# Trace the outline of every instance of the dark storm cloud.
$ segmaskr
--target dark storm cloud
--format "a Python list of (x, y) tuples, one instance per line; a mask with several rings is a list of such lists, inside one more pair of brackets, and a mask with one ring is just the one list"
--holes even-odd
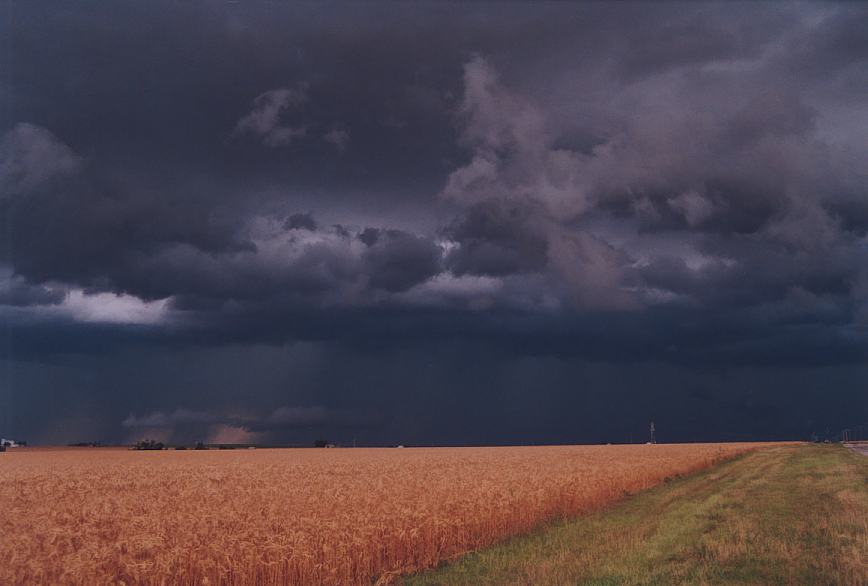
[[(868, 177), (864, 169), (868, 43), (863, 6), (852, 4), (689, 4), (365, 5), (123, 5), (110, 14), (94, 7), (6, 5), (0, 29), (8, 55), (0, 77), (0, 305), (5, 321), (4, 355), (34, 361), (72, 350), (98, 355), (116, 347), (167, 349), (307, 341), (349, 348), (372, 361), (410, 344), (421, 356), (432, 346), (465, 340), (469, 357), (488, 349), (507, 355), (638, 364), (650, 360), (691, 369), (840, 365), (865, 360), (868, 317)], [(243, 427), (227, 410), (183, 399), (203, 391), (189, 390), (172, 400), (135, 407), (142, 421)], [(320, 405), (314, 396), (301, 403), (270, 395), (257, 414), (260, 426), (285, 405)], [(755, 419), (775, 419), (762, 402), (729, 403)], [(345, 407), (338, 402), (321, 407), (337, 414)], [(187, 421), (198, 412), (214, 420)]]
[[(267, 234), (258, 234), (240, 219), (215, 215), (202, 217), (184, 202), (152, 201), (146, 194), (129, 192), (104, 183), (81, 164), (69, 148), (46, 130), (29, 124), (20, 124), (7, 134), (0, 149), (0, 177), (8, 188), (0, 206), (8, 225), (2, 251), (13, 261), (15, 272), (38, 283), (56, 279), (90, 289), (130, 293), (148, 300), (173, 296), (230, 299), (268, 298), (279, 292), (303, 296), (332, 292), (353, 281), (366, 278), (372, 288), (402, 291), (438, 273), (440, 249), (430, 241), (401, 230), (384, 230), (378, 243), (370, 243), (365, 251), (354, 251), (346, 228), (318, 230), (312, 214), (294, 213), (281, 226), (265, 228)], [(292, 233), (300, 229), (310, 232), (308, 240)], [(257, 248), (256, 238), (264, 239)]]
[[(16, 273), (37, 283), (55, 279), (85, 288), (130, 293), (146, 299), (174, 297), (176, 306), (191, 309), (199, 302), (218, 307), (228, 302), (327, 296), (369, 303), (365, 287), (397, 294), (425, 282), (445, 268), (453, 275), (504, 276), (543, 273), (556, 298), (579, 309), (637, 309), (648, 305), (645, 288), (690, 298), (687, 289), (670, 288), (653, 274), (654, 258), (635, 271), (636, 251), (612, 243), (605, 230), (583, 231), (580, 219), (595, 212), (609, 215), (611, 225), (634, 223), (640, 231), (683, 233), (688, 246), (702, 246), (691, 237), (708, 233), (722, 235), (716, 245), (724, 249), (709, 263), (720, 266), (739, 235), (753, 235), (750, 254), (734, 260), (737, 275), (764, 272), (769, 259), (803, 264), (834, 249), (847, 258), (838, 220), (825, 212), (850, 206), (861, 179), (836, 161), (828, 140), (819, 137), (817, 120), (829, 99), (808, 82), (804, 91), (795, 91), (784, 73), (795, 64), (785, 50), (804, 34), (816, 39), (818, 55), (844, 77), (858, 73), (860, 38), (838, 9), (805, 8), (804, 18), (791, 15), (765, 33), (709, 7), (679, 17), (661, 9), (650, 31), (639, 33), (608, 8), (581, 10), (565, 22), (542, 20), (562, 44), (541, 49), (552, 54), (589, 49), (583, 40), (567, 41), (567, 31), (613, 28), (628, 32), (625, 43), (599, 48), (600, 60), (555, 65), (550, 82), (572, 91), (594, 117), (559, 104), (523, 81), (533, 78), (526, 60), (501, 69), (497, 64), (511, 51), (468, 12), (465, 33), (493, 56), (450, 53), (439, 62), (427, 53), (414, 78), (376, 86), (394, 111), (375, 129), (367, 126), (364, 87), (355, 104), (331, 94), (349, 71), (339, 68), (329, 80), (313, 74), (303, 56), (309, 50), (329, 60), (355, 43), (372, 50), (379, 45), (366, 31), (384, 32), (380, 25), (363, 19), (359, 34), (329, 28), (328, 41), (300, 35), (295, 60), (275, 57), (287, 73), (282, 81), (272, 74), (230, 114), (212, 112), (211, 124), (224, 120), (229, 143), (187, 133), (184, 141), (199, 140), (210, 151), (267, 161), (272, 155), (241, 140), (251, 136), (267, 147), (289, 147), (313, 127), (342, 151), (350, 134), (333, 124), (346, 125), (366, 145), (387, 154), (389, 128), (402, 127), (396, 111), (412, 106), (414, 124), (453, 120), (453, 145), (440, 151), (441, 195), (460, 211), (441, 231), (447, 241), (445, 266), (440, 264), (441, 248), (425, 236), (383, 227), (386, 237), (358, 252), (335, 231), (319, 230), (311, 215), (290, 215), (284, 226), (289, 231), (303, 229), (326, 236), (280, 247), (280, 234), (255, 235), (255, 214), (290, 213), (279, 197), (255, 198), (257, 208), (222, 188), (210, 193), (179, 179), (182, 167), (196, 168), (196, 155), (169, 173), (176, 183), (170, 189), (138, 185), (104, 168), (105, 155), (84, 157), (46, 128), (22, 122), (7, 133), (3, 147), (3, 178), (13, 196), (4, 199), (9, 255)], [(246, 55), (261, 48), (237, 45), (248, 25), (266, 16), (255, 11), (244, 14), (216, 12), (208, 16), (199, 40), (222, 38)], [(793, 278), (780, 269), (778, 281), (761, 287), (781, 291), (803, 286), (811, 292), (831, 278), (845, 294), (847, 276)], [(51, 21), (81, 46), (76, 58), (87, 58), (89, 49), (76, 32), (89, 25), (72, 16)], [(328, 155), (313, 145), (286, 158), (287, 163), (315, 156), (322, 179), (329, 175)], [(403, 16), (406, 25), (437, 42), (437, 25), (419, 25), (420, 13)], [(248, 167), (247, 175), (283, 180), (273, 160), (264, 167)], [(418, 43), (393, 29), (390, 46), (416, 47)], [(517, 8), (507, 27), (526, 33), (523, 9)], [(224, 66), (216, 59), (202, 61), (201, 76), (212, 76)], [(418, 72), (428, 68), (441, 87), (420, 85)], [(115, 70), (95, 79), (94, 88), (127, 75)], [(388, 55), (387, 68), (404, 71), (401, 57)], [(777, 10), (758, 10), (759, 21), (773, 20)], [(51, 238), (37, 237), (39, 223), (48, 228)], [(849, 61), (833, 56), (842, 46), (849, 52)], [(35, 25), (26, 11), (19, 15), (23, 25)], [(39, 55), (23, 40), (21, 54)], [(837, 242), (815, 251), (817, 239)], [(28, 74), (22, 69), (11, 79), (19, 84)], [(585, 76), (589, 89), (570, 86)], [(328, 208), (338, 215), (347, 199)], [(435, 11), (443, 23), (456, 15)], [(150, 152), (145, 157), (165, 165), (163, 158)], [(813, 71), (818, 85), (829, 73)], [(217, 177), (228, 169), (220, 164), (211, 172)], [(100, 154), (94, 139), (85, 149)], [(167, 28), (167, 43), (179, 43)], [(861, 278), (852, 267), (850, 284)], [(152, 23), (159, 17), (136, 12)], [(418, 203), (422, 215), (432, 204)], [(80, 143), (87, 134), (70, 133)], [(117, 170), (131, 165), (113, 160)], [(439, 188), (431, 182), (425, 196)], [(628, 9), (640, 16), (647, 8)]]
[(85, 286), (122, 287), (121, 280), (136, 256), (152, 254), (169, 243), (185, 243), (207, 252), (248, 249), (250, 245), (237, 237), (234, 220), (220, 217), (211, 210), (205, 217), (194, 211), (196, 203), (189, 200), (180, 201), (138, 190), (123, 189), (93, 172), (83, 160), (48, 130), (31, 124), (20, 123), (6, 134), (0, 147), (0, 181), (5, 187), (0, 204), (4, 225), (0, 248), (3, 258), (13, 263), (16, 272), (37, 282), (59, 279)]
[(449, 267), (456, 275), (471, 274), (499, 276), (530, 271), (540, 271), (545, 266), (548, 245), (541, 227), (535, 226), (531, 220), (533, 212), (520, 204), (493, 200), (471, 206), (466, 213), (453, 221), (445, 230), (445, 235), (459, 246), (449, 254), (447, 261)]
[(431, 278), (440, 271), (441, 248), (427, 239), (399, 230), (381, 230), (369, 228), (360, 234), (359, 238), (367, 247), (362, 256), (372, 287), (392, 292), (404, 291)]
[(297, 213), (290, 216), (286, 221), (284, 225), (287, 229), (304, 229), (312, 231), (317, 229), (317, 224), (312, 214), (308, 213)]

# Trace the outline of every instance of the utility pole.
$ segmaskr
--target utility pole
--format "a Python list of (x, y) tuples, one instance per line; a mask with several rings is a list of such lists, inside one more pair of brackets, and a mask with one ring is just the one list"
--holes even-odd
[(650, 442), (648, 443), (655, 444), (656, 444), (655, 429), (655, 425), (653, 421), (651, 421), (650, 426)]

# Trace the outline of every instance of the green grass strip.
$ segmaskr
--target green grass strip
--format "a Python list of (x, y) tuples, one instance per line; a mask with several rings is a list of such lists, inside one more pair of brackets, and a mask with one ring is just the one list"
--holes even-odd
[(696, 584), (818, 585), (833, 584), (860, 586), (868, 585), (868, 458), (840, 446), (807, 444), (762, 450), (689, 477), (669, 482), (590, 516), (554, 525), (542, 531), (462, 558), (443, 567), (407, 578), (407, 585), (593, 585), (604, 586)]

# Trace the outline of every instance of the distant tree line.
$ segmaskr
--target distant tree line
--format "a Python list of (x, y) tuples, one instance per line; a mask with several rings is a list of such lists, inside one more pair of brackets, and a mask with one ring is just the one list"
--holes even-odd
[(163, 450), (167, 448), (164, 443), (149, 439), (145, 439), (140, 441), (136, 443), (133, 449), (136, 450)]

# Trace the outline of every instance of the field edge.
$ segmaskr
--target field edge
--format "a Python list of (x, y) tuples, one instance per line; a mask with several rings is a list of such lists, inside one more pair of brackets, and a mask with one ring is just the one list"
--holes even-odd
[[(759, 449), (639, 493), (596, 512), (575, 519), (556, 522), (532, 534), (519, 536), (442, 564), (435, 569), (403, 577), (400, 583), (406, 586), (480, 584), (596, 584), (600, 585), (689, 584), (868, 584), (868, 458), (841, 447), (799, 444)], [(795, 561), (785, 552), (798, 552)]]

